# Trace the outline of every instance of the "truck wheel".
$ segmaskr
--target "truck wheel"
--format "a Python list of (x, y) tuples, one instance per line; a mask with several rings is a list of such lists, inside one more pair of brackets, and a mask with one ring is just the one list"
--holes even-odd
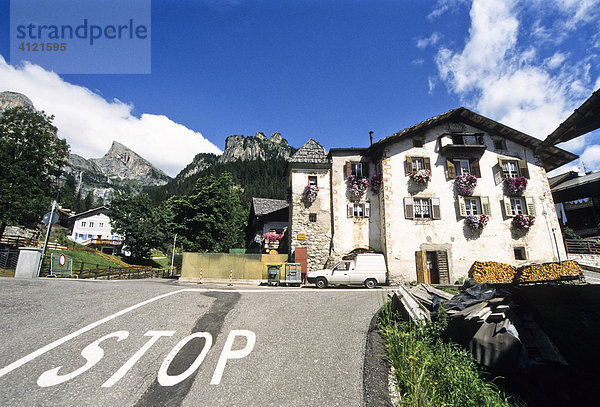
[(317, 277), (315, 284), (316, 282), (316, 287), (322, 289), (320, 288), (325, 288), (329, 285), (328, 284), (327, 280), (323, 277), (319, 277), (318, 279)]
[(364, 283), (365, 287), (371, 289), (376, 287), (377, 285), (377, 281), (374, 279), (366, 279)]

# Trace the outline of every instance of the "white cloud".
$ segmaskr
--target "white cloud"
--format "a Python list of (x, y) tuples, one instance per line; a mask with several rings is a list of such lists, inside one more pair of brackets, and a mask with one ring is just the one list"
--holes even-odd
[(222, 153), (215, 145), (196, 132), (161, 115), (143, 114), (139, 118), (132, 114), (133, 106), (117, 100), (107, 101), (101, 96), (84, 87), (66, 82), (56, 74), (45, 70), (37, 65), (27, 64), (21, 67), (11, 67), (0, 54), (0, 91), (8, 90), (22, 93), (31, 99), (37, 109), (55, 116), (54, 123), (59, 128), (59, 137), (65, 138), (71, 147), (71, 152), (87, 158), (101, 157), (108, 151), (113, 140), (118, 141), (136, 152), (169, 175), (174, 176), (184, 167), (191, 162), (194, 156), (199, 152)]
[[(520, 44), (521, 40), (528, 38), (527, 33), (535, 33), (539, 36), (549, 37), (551, 33), (539, 21), (530, 27), (523, 26), (525, 19), (522, 14), (532, 11), (523, 9), (522, 3), (511, 0), (473, 0), (470, 12), (471, 24), (464, 48), (459, 51), (444, 47), (438, 51), (436, 62), (440, 76), (450, 91), (458, 95), (466, 106), (503, 123), (539, 138), (544, 138), (572, 113), (593, 91), (590, 75), (590, 62), (585, 60), (566, 63), (570, 54), (556, 50), (544, 60), (537, 43)], [(574, 18), (584, 22), (580, 7), (573, 1), (570, 9), (566, 6), (559, 11), (566, 13), (564, 18)], [(583, 148), (582, 139), (572, 142), (570, 147)], [(537, 4), (535, 0), (527, 5)], [(586, 3), (598, 2), (594, 0)]]
[(441, 38), (441, 34), (437, 33), (439, 32), (433, 32), (430, 37), (425, 38), (421, 38), (417, 40), (417, 45), (416, 43), (417, 48), (422, 49), (423, 49), (429, 46), (433, 46), (437, 44)]
[(580, 157), (587, 170), (596, 170), (600, 169), (600, 145), (593, 145), (587, 148), (583, 152)]

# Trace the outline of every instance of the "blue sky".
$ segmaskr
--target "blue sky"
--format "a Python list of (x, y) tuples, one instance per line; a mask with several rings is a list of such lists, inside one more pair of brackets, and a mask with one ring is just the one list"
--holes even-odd
[[(116, 138), (173, 176), (198, 152), (223, 150), (227, 135), (280, 132), (296, 148), (312, 137), (328, 148), (367, 146), (371, 129), (377, 139), (460, 105), (542, 139), (600, 86), (600, 0), (521, 1), (495, 0), (385, 1), (381, 0), (261, 1), (224, 0), (152, 1), (152, 73), (147, 75), (56, 75), (39, 66), (10, 61), (8, 24), (0, 25), (0, 89), (26, 93), (37, 107), (55, 115), (61, 136), (68, 139), (73, 151), (88, 158), (101, 156)], [(569, 143), (565, 148), (583, 156), (587, 169), (600, 170), (600, 137), (596, 133)], [(8, 1), (1, 2), (0, 21), (9, 22)]]

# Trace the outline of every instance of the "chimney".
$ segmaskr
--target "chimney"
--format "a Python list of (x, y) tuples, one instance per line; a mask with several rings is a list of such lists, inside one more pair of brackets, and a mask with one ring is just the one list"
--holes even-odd
[(373, 143), (373, 131), (369, 131), (370, 141), (370, 145), (374, 144)]

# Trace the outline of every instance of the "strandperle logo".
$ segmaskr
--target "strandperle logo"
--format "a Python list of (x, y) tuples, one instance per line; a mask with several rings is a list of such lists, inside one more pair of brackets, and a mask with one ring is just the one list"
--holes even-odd
[(126, 24), (113, 24), (103, 25), (90, 24), (87, 18), (83, 20), (82, 24), (75, 27), (71, 25), (42, 25), (31, 23), (27, 25), (17, 25), (17, 39), (30, 40), (53, 40), (82, 39), (89, 40), (89, 44), (93, 45), (95, 40), (104, 39), (112, 40), (117, 39), (144, 39), (148, 38), (148, 27), (143, 24), (136, 24), (133, 19), (129, 19)]
[(131, 74), (150, 73), (151, 63), (151, 0), (11, 0), (10, 29), (10, 64), (33, 63), (60, 74)]

